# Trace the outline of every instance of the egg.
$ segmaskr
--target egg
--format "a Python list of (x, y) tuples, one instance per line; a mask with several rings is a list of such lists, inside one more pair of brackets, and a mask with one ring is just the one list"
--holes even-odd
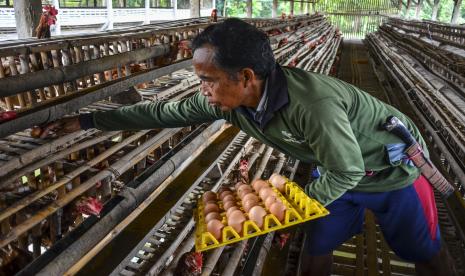
[(231, 206), (226, 212), (226, 217), (229, 218), (230, 214), (235, 211), (240, 209), (238, 208), (240, 207), (235, 206)]
[(234, 206), (236, 206), (236, 202), (234, 201), (227, 201), (223, 203), (223, 207), (226, 212), (229, 208), (230, 208)]
[(211, 219), (207, 224), (207, 231), (211, 233), (217, 240), (220, 240), (222, 236), (222, 230), (224, 227), (223, 223), (219, 220), (215, 219)]
[(240, 186), (246, 184), (244, 183), (240, 181), (241, 182), (237, 182), (235, 185), (235, 190), (237, 191), (239, 187)]
[(264, 202), (266, 208), (269, 209), (270, 209), (271, 204), (277, 201), (281, 201), (276, 197), (277, 196), (271, 195), (269, 196), (268, 196)]
[(219, 196), (220, 200), (224, 200), (224, 197), (228, 195), (233, 195), (233, 192), (231, 191), (223, 191), (223, 192), (219, 194)]
[(217, 204), (213, 203), (207, 203), (204, 208), (204, 214), (206, 215), (210, 213), (211, 212), (219, 212), (219, 208)]
[(215, 193), (211, 191), (209, 191), (205, 192), (202, 196), (203, 202), (205, 203), (209, 201), (214, 200), (216, 201), (217, 200), (217, 196), (216, 193)]
[(283, 203), (279, 202), (276, 202), (272, 203), (269, 209), (272, 214), (276, 216), (276, 217), (281, 223), (284, 219), (285, 213), (286, 208)]
[(246, 191), (242, 191), (244, 192), (242, 193), (240, 198), (242, 199), (248, 194), (253, 194), (253, 191), (245, 190)]
[(227, 195), (221, 200), (224, 202), (231, 201), (235, 201), (235, 197), (231, 194), (232, 195)]
[(218, 190), (218, 195), (222, 196), (221, 195), (222, 193), (226, 191), (231, 191), (231, 189), (229, 187), (223, 186)]
[(232, 212), (228, 218), (228, 225), (230, 226), (238, 233), (242, 236), (243, 223), (246, 221), (246, 217), (245, 216), (240, 210), (235, 210), (237, 211)]
[(252, 198), (248, 200), (243, 202), (243, 207), (244, 211), (248, 212), (251, 208), (257, 205), (258, 205), (258, 200)]
[(217, 212), (212, 212), (208, 213), (205, 217), (205, 221), (207, 224), (210, 220), (215, 219), (219, 220), (221, 221), (222, 219), (219, 213)]
[(276, 173), (273, 173), (269, 179), (270, 183), (277, 189), (281, 192), (284, 192), (285, 190), (286, 178)]
[(261, 189), (259, 193), (259, 197), (264, 201), (265, 201), (267, 197), (271, 195), (275, 195), (275, 193), (272, 189), (268, 187), (265, 187)]
[(259, 206), (255, 206), (251, 208), (248, 213), (249, 214), (249, 218), (256, 223), (259, 228), (262, 228), (264, 220), (264, 216), (265, 217), (267, 213), (265, 209), (263, 207)]
[(257, 193), (259, 192), (261, 188), (265, 187), (269, 187), (269, 184), (265, 181), (261, 179), (256, 179), (258, 180), (254, 180), (251, 185), (252, 185), (254, 189)]
[(241, 199), (244, 194), (245, 193), (252, 192), (253, 190), (251, 186), (247, 184), (242, 184), (244, 185), (239, 186), (237, 192), (239, 197), (240, 197)]
[(43, 129), (39, 127), (36, 126), (31, 128), (30, 136), (34, 138), (39, 138), (42, 133)]
[(258, 203), (259, 199), (254, 193), (247, 193), (249, 194), (245, 194), (242, 198), (242, 202), (248, 201), (249, 199), (253, 199), (257, 201)]

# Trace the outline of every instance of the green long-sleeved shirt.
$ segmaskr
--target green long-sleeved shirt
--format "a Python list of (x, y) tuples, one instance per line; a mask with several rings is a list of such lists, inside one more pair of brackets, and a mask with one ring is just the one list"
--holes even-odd
[[(349, 190), (368, 192), (381, 192), (399, 189), (410, 185), (419, 175), (418, 169), (399, 162), (390, 162), (386, 148), (387, 144), (403, 143), (400, 139), (378, 127), (390, 115), (395, 115), (403, 122), (426, 149), (418, 130), (408, 118), (396, 109), (382, 102), (353, 86), (334, 78), (293, 68), (278, 68), (278, 77), (269, 86), (280, 86), (285, 88), (274, 92), (280, 95), (270, 95), (271, 100), (277, 99), (281, 101), (267, 118), (266, 123), (258, 124), (238, 108), (226, 113), (208, 103), (206, 97), (198, 93), (189, 98), (174, 102), (161, 102), (129, 106), (113, 111), (97, 112), (93, 114), (93, 122), (96, 127), (103, 130), (134, 130), (164, 127), (178, 127), (221, 119), (225, 119), (252, 136), (284, 153), (306, 162), (313, 162), (325, 169), (321, 177), (305, 187), (306, 192), (326, 206)], [(366, 176), (366, 171), (373, 171), (374, 175)]]

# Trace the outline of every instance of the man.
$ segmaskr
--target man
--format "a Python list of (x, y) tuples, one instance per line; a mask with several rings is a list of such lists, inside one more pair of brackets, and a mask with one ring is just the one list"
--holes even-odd
[(417, 128), (407, 117), (394, 108), (381, 102), (355, 87), (334, 78), (293, 68), (285, 68), (276, 64), (267, 36), (256, 28), (238, 19), (230, 19), (207, 28), (193, 41), (193, 63), (196, 73), (201, 79), (201, 91), (190, 98), (175, 102), (166, 102), (134, 105), (113, 111), (99, 112), (59, 121), (48, 126), (44, 134), (53, 129), (72, 131), (96, 127), (103, 130), (133, 130), (163, 127), (177, 127), (221, 119), (225, 119), (257, 139), (297, 159), (319, 165), (324, 171), (320, 177), (304, 188), (306, 192), (326, 206), (332, 214), (308, 224), (302, 275), (330, 275), (332, 251), (346, 240), (361, 231), (365, 207), (373, 211), (391, 248), (402, 258), (416, 263), (418, 273), (422, 275), (451, 275), (450, 268), (441, 264), (440, 258), (445, 254), (441, 249), (435, 204), (431, 187), (420, 174), (418, 169), (402, 161), (400, 155), (390, 150), (392, 144), (402, 146), (402, 141), (393, 135), (380, 129), (379, 125), (390, 115), (395, 115), (408, 127), (418, 141), (426, 148)]

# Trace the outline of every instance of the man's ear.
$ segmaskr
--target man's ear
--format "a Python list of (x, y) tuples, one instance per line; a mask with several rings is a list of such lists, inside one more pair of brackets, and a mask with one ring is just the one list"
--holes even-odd
[(253, 80), (254, 80), (255, 76), (254, 71), (252, 69), (248, 68), (244, 68), (243, 71), (244, 88), (245, 88), (249, 85), (250, 85)]

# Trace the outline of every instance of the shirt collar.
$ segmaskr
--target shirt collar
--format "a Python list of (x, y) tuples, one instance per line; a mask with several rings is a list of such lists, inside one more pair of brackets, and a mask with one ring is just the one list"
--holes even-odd
[(273, 117), (275, 112), (287, 105), (289, 100), (287, 80), (281, 67), (277, 63), (275, 68), (266, 79), (265, 86), (263, 93), (258, 106), (256, 110), (242, 106), (239, 107), (235, 110), (237, 111), (253, 121), (263, 130), (267, 124)]

